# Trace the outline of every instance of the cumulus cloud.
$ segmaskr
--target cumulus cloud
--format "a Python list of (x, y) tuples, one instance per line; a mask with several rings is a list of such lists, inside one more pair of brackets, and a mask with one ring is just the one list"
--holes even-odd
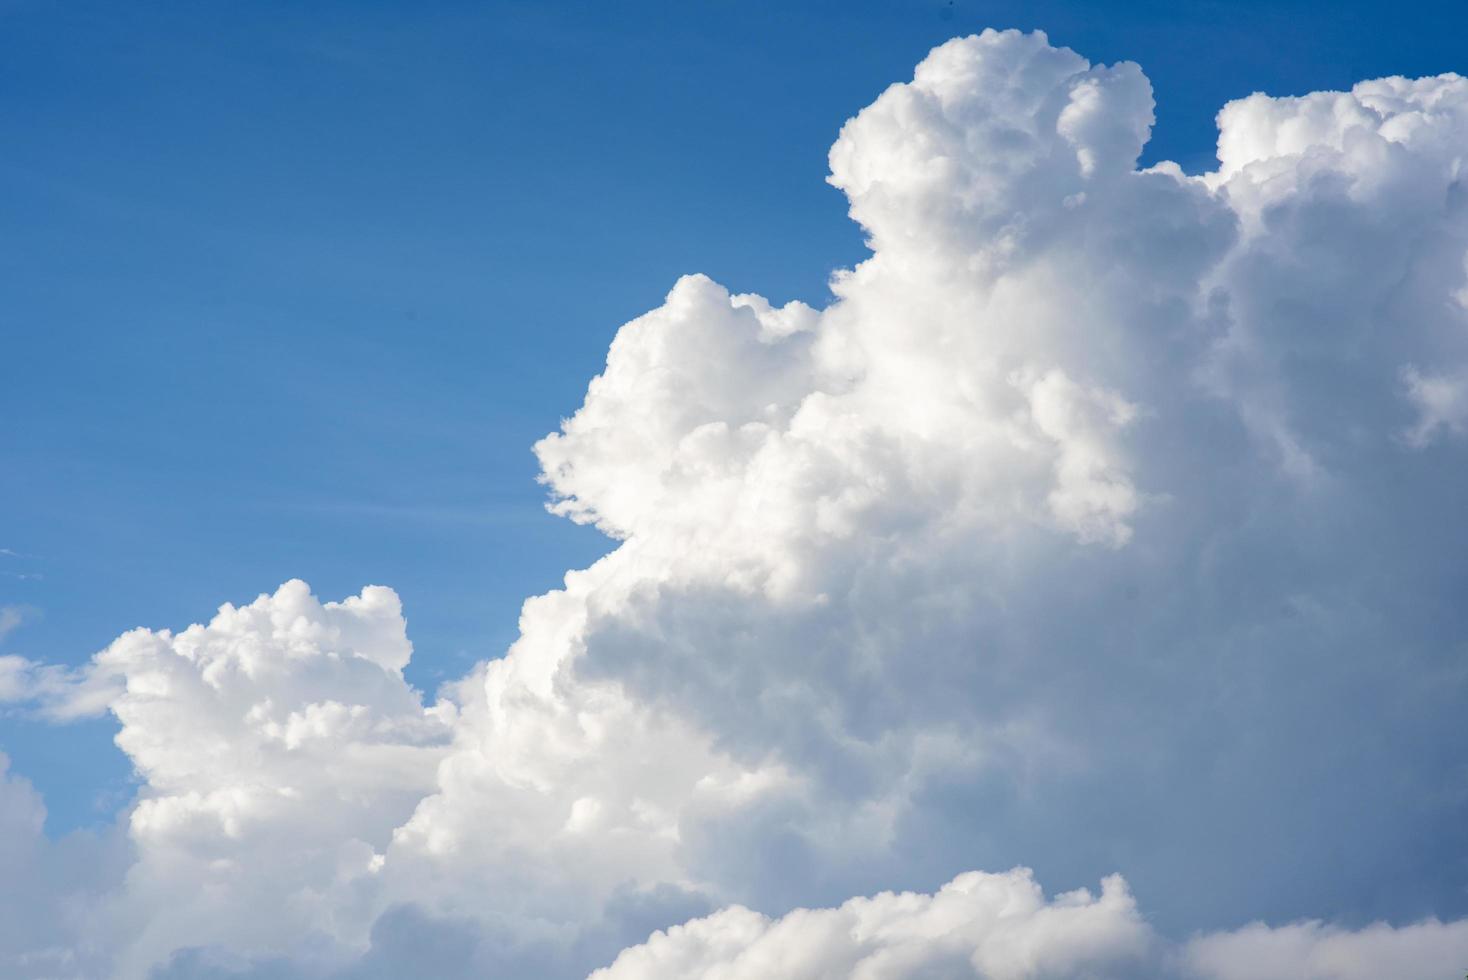
[(1175, 980), (1372, 980), (1388, 976), (1405, 980), (1433, 980), (1468, 961), (1468, 919), (1446, 924), (1435, 919), (1397, 928), (1380, 923), (1352, 931), (1313, 921), (1272, 928), (1259, 922), (1235, 931), (1210, 933), (1176, 945), (1161, 940), (1144, 920), (1120, 875), (1104, 879), (1099, 896), (1083, 889), (1046, 899), (1027, 868), (1002, 874), (964, 873), (931, 895), (906, 893), (852, 899), (835, 909), (796, 909), (777, 919), (738, 906), (655, 933), (646, 942), (621, 952), (614, 963), (591, 974), (590, 980), (875, 980), (922, 977), (1028, 980), (1035, 978), (1171, 978)]
[(86, 928), (86, 937), (109, 949), (81, 971), (138, 977), (182, 946), (220, 945), (241, 955), (284, 952), (330, 959), (330, 949), (365, 944), (373, 912), (368, 891), (394, 831), (433, 784), (434, 768), (448, 743), (454, 709), (445, 703), (428, 709), (401, 675), (411, 651), (396, 594), (376, 586), (342, 602), (320, 603), (302, 582), (291, 582), (245, 606), (224, 605), (210, 622), (176, 633), (141, 629), (124, 634), (96, 657), (85, 675), (32, 674), (32, 686), (63, 705), (107, 691), (107, 706), (121, 725), (115, 742), (130, 757), (143, 788), (125, 816), (132, 864)]
[[(843, 127), (829, 162), (873, 255), (835, 278), (824, 310), (731, 292), (701, 275), (678, 280), (662, 306), (623, 326), (579, 410), (535, 447), (556, 514), (599, 527), (619, 543), (608, 556), (523, 606), (519, 640), (426, 703), (401, 677), (411, 651), (397, 597), (384, 587), (323, 604), (298, 581), (186, 631), (126, 633), (77, 674), (10, 660), (0, 688), (62, 716), (107, 705), (142, 785), (125, 817), (126, 876), (95, 891), (100, 911), (67, 947), (113, 976), (372, 976), (426, 943), (444, 976), (804, 976), (1339, 975), (1341, 957), (1409, 948), (1418, 963), (1453, 954), (1462, 914), (1466, 797), (1455, 752), (1465, 698), (1461, 556), (1468, 552), (1459, 378), (1468, 377), (1468, 196), (1461, 171), (1468, 130), (1468, 79), (1385, 79), (1290, 100), (1254, 95), (1221, 111), (1217, 172), (1135, 166), (1153, 120), (1151, 86), (1137, 65), (1097, 66), (1035, 34), (989, 32), (943, 45)], [(1064, 887), (1105, 879), (1100, 895), (1071, 891), (1047, 901), (1028, 873), (955, 873), (1021, 865)], [(1216, 931), (1242, 921), (1422, 922), (1353, 932), (1315, 924)]]
[(590, 980), (723, 980), (851, 978), (858, 980), (928, 976), (968, 976), (999, 980), (1051, 977), (1122, 975), (1146, 955), (1152, 939), (1120, 877), (1107, 878), (1098, 897), (1083, 889), (1047, 901), (1027, 869), (1002, 874), (964, 873), (931, 895), (905, 893), (853, 899), (835, 909), (793, 911), (777, 921), (739, 906), (653, 935), (645, 944), (623, 951), (611, 966), (593, 973)]

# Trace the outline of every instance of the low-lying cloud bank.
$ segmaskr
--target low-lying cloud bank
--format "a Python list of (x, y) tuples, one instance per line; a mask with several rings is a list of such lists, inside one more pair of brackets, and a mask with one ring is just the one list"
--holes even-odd
[(125, 633), (80, 673), (0, 660), (0, 696), (60, 719), (110, 710), (141, 783), (117, 833), (46, 840), (37, 795), (16, 775), (0, 783), (0, 965), (15, 976), (575, 977), (971, 977), (1428, 978), (1468, 967), (1468, 773), (1462, 761), (1468, 477), (1468, 79), (1384, 79), (1290, 100), (1254, 95), (1222, 109), (1217, 173), (1135, 167), (1153, 120), (1151, 87), (1136, 65), (1094, 66), (1039, 34), (989, 33), (946, 43), (842, 128), (830, 172), (868, 236), (873, 257), (835, 278), (829, 307), (777, 306), (694, 275), (678, 281), (661, 307), (622, 327), (580, 410), (536, 447), (557, 513), (598, 526), (620, 543), (607, 557), (524, 605), (518, 642), (427, 702), (402, 679), (411, 650), (396, 594), (382, 587), (323, 604), (299, 581), (184, 631)]
[(1375, 980), (1380, 977), (1425, 978), (1444, 976), (1446, 964), (1462, 963), (1468, 954), (1468, 920), (1445, 925), (1435, 920), (1399, 929), (1380, 924), (1358, 931), (1344, 931), (1312, 922), (1272, 929), (1259, 923), (1233, 932), (1208, 934), (1174, 946), (1161, 941), (1145, 923), (1120, 875), (1104, 879), (1099, 896), (1082, 889), (1047, 900), (1026, 868), (1003, 874), (965, 873), (931, 895), (907, 893), (852, 899), (835, 909), (795, 910), (777, 921), (738, 906), (654, 934), (646, 943), (623, 951), (611, 966), (593, 973), (590, 980), (806, 980), (893, 980), (916, 977), (977, 978), (988, 980), (1075, 977), (1097, 978), (1188, 977), (1200, 980)]

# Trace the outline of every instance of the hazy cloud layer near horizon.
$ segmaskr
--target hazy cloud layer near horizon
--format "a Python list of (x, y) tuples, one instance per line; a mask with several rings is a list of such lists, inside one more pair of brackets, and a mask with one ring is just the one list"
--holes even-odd
[(41, 800), (16, 774), (0, 784), (0, 963), (22, 976), (446, 976), (684, 978), (1179, 976), (1233, 980), (1448, 976), (1468, 963), (1468, 778), (1462, 750), (1468, 478), (1468, 79), (1389, 79), (1289, 100), (1252, 95), (1221, 110), (1218, 172), (1135, 167), (1153, 120), (1152, 88), (1137, 65), (1096, 66), (1038, 34), (989, 33), (946, 43), (846, 124), (830, 154), (831, 177), (867, 234), (873, 257), (836, 278), (825, 310), (733, 294), (700, 275), (679, 280), (661, 307), (622, 327), (580, 410), (536, 447), (557, 513), (604, 529), (617, 549), (524, 607), (519, 641), (426, 703), (401, 677), (412, 650), (397, 595), (384, 586), (324, 604), (300, 581), (185, 630), (125, 633), (80, 674), (0, 657), (0, 695), (59, 719), (110, 710), (142, 785), (115, 833), (46, 839)]

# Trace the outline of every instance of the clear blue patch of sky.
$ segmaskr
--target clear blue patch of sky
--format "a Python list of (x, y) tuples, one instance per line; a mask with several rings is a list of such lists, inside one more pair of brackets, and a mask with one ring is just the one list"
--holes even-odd
[[(520, 602), (608, 549), (598, 533), (545, 515), (529, 445), (576, 407), (618, 324), (656, 305), (678, 274), (703, 271), (736, 290), (823, 304), (829, 274), (866, 254), (840, 195), (824, 184), (826, 152), (842, 122), (946, 38), (991, 26), (1041, 29), (1095, 61), (1138, 60), (1158, 91), (1158, 125), (1144, 162), (1171, 157), (1193, 171), (1211, 167), (1217, 108), (1255, 90), (1292, 95), (1378, 75), (1468, 70), (1468, 5), (1253, 3), (763, 3), (139, 2), (9, 2), (0, 10), (0, 549), (0, 606), (25, 607), (24, 623), (0, 639), (0, 652), (76, 665), (131, 626), (181, 627), (299, 576), (330, 600), (382, 582), (402, 594), (417, 654), (409, 675), (426, 691), (509, 645)], [(52, 833), (106, 821), (129, 796), (126, 759), (109, 745), (110, 721), (59, 727), (0, 713), (0, 747), (46, 795)]]

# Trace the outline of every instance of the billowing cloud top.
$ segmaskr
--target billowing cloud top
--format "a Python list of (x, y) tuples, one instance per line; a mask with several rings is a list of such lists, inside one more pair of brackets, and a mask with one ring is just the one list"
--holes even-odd
[(0, 962), (34, 976), (446, 976), (683, 978), (1188, 976), (1225, 979), (1447, 976), (1468, 962), (1468, 924), (1465, 904), (1464, 650), (1468, 403), (1468, 79), (1385, 79), (1290, 100), (1253, 95), (1220, 112), (1219, 171), (1194, 177), (1169, 164), (1136, 169), (1153, 117), (1149, 82), (1136, 65), (1097, 66), (1035, 34), (989, 32), (947, 43), (844, 126), (829, 161), (874, 254), (837, 278), (825, 310), (733, 294), (701, 275), (680, 279), (661, 307), (622, 327), (580, 410), (536, 447), (556, 513), (597, 526), (620, 542), (607, 557), (525, 604), (518, 642), (425, 705), (400, 674), (410, 651), (396, 595), (383, 587), (323, 605), (299, 581), (180, 633), (123, 635), (82, 674), (0, 660), (0, 693), (58, 717), (110, 709), (142, 785), (115, 838), (44, 840), (38, 799), (18, 776), (0, 784), (2, 898), (46, 927), (0, 929)]

